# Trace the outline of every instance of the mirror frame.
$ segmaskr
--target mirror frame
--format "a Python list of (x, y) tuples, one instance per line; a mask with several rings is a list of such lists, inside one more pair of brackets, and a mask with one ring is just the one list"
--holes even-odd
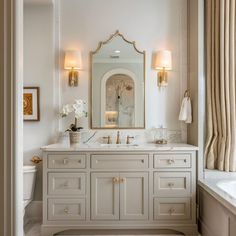
[[(130, 129), (146, 129), (146, 53), (145, 49), (144, 51), (139, 50), (136, 46), (136, 42), (134, 41), (130, 41), (125, 38), (124, 35), (119, 32), (119, 30), (118, 30), (113, 34), (108, 38), (108, 39), (104, 41), (100, 41), (98, 44), (98, 46), (95, 51), (91, 51), (90, 54), (90, 127), (91, 129), (100, 130), (105, 130)], [(113, 40), (113, 38), (118, 37), (116, 36), (120, 37), (126, 42), (132, 45), (135, 50), (136, 51), (140, 54), (142, 54), (144, 59), (143, 68), (144, 88), (144, 126), (142, 127), (115, 127), (117, 128), (110, 127), (112, 128), (106, 127), (93, 127), (92, 118), (93, 118), (93, 114), (92, 110), (93, 106), (93, 95), (92, 97), (93, 91), (93, 76), (92, 78), (93, 70), (92, 61), (93, 57), (103, 46), (107, 44)]]

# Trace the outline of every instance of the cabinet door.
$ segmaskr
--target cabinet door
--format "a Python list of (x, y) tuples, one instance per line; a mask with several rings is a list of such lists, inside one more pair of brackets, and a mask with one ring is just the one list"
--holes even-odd
[(148, 190), (149, 192), (148, 183), (148, 173), (140, 172), (136, 172), (134, 173), (120, 173), (120, 219), (123, 220), (144, 220), (148, 219)]
[(119, 173), (91, 173), (91, 219), (94, 220), (119, 220)]

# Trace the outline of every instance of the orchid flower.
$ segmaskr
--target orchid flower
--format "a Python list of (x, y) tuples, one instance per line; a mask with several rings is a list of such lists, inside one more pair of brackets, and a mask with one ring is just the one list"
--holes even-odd
[(65, 117), (69, 115), (69, 113), (74, 112), (75, 116), (75, 123), (70, 126), (70, 128), (71, 130), (76, 131), (81, 128), (77, 128), (77, 121), (78, 119), (83, 117), (87, 117), (87, 112), (85, 107), (86, 103), (86, 102), (80, 99), (76, 99), (74, 103), (72, 104), (67, 104), (63, 106), (61, 112), (60, 110), (60, 115), (63, 117)]

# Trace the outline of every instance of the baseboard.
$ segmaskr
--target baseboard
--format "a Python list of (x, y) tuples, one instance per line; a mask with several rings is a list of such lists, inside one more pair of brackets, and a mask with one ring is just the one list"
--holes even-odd
[(24, 224), (30, 223), (28, 222), (30, 221), (35, 221), (39, 222), (37, 221), (42, 221), (42, 201), (33, 201), (26, 207), (25, 211)]

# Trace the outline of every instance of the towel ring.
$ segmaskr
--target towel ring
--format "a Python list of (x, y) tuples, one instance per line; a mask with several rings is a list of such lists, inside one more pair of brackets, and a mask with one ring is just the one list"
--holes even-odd
[(188, 90), (186, 90), (184, 94), (184, 97), (186, 97), (190, 98), (190, 91)]

